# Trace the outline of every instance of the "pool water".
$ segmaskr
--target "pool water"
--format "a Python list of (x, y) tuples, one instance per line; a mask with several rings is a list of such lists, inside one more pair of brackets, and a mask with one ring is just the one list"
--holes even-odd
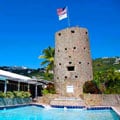
[(0, 110), (0, 120), (120, 120), (119, 116), (112, 110), (108, 109), (104, 110), (94, 110), (78, 109), (70, 109), (56, 108), (48, 109), (36, 106), (26, 106), (24, 107), (9, 109)]

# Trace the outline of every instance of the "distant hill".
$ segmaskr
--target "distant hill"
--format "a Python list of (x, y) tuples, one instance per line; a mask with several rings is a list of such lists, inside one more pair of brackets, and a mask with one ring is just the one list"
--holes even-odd
[(1, 66), (0, 69), (3, 70), (12, 72), (18, 74), (27, 76), (32, 77), (40, 77), (44, 72), (44, 68), (33, 69), (25, 67), (11, 66)]
[(120, 57), (113, 57), (111, 58), (105, 57), (103, 58), (98, 58), (93, 60), (93, 69), (94, 73), (96, 71), (104, 71), (109, 69), (112, 68), (117, 69), (115, 70), (120, 70)]

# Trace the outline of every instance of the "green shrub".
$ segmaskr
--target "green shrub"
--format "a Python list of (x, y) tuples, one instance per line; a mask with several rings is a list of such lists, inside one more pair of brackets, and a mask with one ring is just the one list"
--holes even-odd
[(48, 94), (55, 94), (56, 93), (54, 84), (50, 83), (49, 83), (46, 88), (43, 89), (42, 92), (43, 95)]
[(27, 98), (31, 96), (32, 95), (28, 92), (22, 91), (15, 91), (13, 92), (15, 97), (18, 98)]
[(23, 98), (27, 98), (31, 96), (30, 92), (26, 92), (22, 91), (22, 96)]
[(49, 94), (49, 91), (47, 89), (43, 89), (42, 92), (43, 95)]
[(14, 98), (14, 96), (13, 92), (8, 91), (7, 93), (6, 91), (6, 98)]
[(21, 91), (14, 91), (13, 93), (16, 98), (22, 98), (22, 94)]
[(48, 84), (46, 89), (47, 89), (49, 93), (54, 94), (56, 93), (54, 84), (50, 83)]
[(92, 81), (86, 81), (83, 87), (83, 92), (86, 93), (96, 94), (100, 94), (101, 93), (99, 89), (98, 89), (96, 84)]
[(27, 98), (31, 96), (32, 95), (28, 92), (24, 91), (18, 91), (10, 92), (12, 91), (7, 91), (5, 95), (5, 93), (0, 91), (0, 98)]
[(6, 96), (6, 94), (5, 93), (0, 91), (0, 98), (5, 98)]

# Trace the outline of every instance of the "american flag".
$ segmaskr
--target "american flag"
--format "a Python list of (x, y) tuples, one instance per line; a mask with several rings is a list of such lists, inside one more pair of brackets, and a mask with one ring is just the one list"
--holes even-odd
[(67, 18), (67, 7), (63, 8), (61, 8), (57, 9), (57, 13), (60, 21), (61, 20)]

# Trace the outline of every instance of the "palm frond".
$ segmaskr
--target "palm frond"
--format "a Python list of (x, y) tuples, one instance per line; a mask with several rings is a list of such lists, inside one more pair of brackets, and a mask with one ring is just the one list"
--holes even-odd
[(52, 70), (53, 70), (54, 63), (54, 59), (55, 49), (49, 46), (49, 47), (43, 50), (42, 53), (44, 55), (40, 55), (39, 57), (40, 59), (44, 59), (44, 61), (40, 64), (42, 65), (46, 65), (46, 67), (47, 71)]

